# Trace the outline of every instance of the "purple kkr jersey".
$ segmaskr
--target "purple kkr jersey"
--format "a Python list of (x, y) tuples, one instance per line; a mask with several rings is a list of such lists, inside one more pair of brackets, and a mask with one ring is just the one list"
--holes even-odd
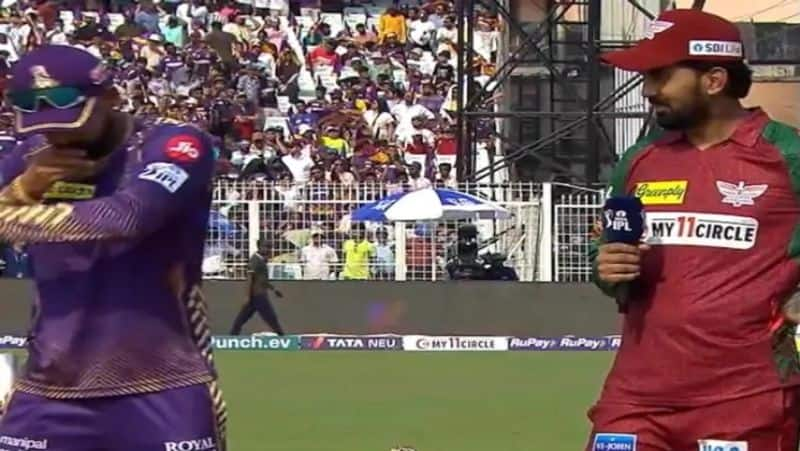
[(176, 71), (184, 66), (183, 59), (179, 56), (168, 55), (163, 58), (162, 63), (165, 74), (170, 78)]
[[(163, 123), (134, 131), (126, 143), (111, 154), (109, 164), (94, 181), (82, 183), (57, 183), (38, 205), (0, 204), (0, 240), (27, 242), (33, 262), (37, 294), (26, 371), (18, 382), (17, 390), (50, 398), (88, 398), (147, 393), (211, 382), (215, 379), (205, 304), (199, 289), (205, 232), (208, 220), (214, 159), (210, 137), (192, 125)], [(5, 186), (22, 173), (25, 156), (47, 144), (41, 136), (33, 136), (18, 146), (0, 165), (0, 176)]]

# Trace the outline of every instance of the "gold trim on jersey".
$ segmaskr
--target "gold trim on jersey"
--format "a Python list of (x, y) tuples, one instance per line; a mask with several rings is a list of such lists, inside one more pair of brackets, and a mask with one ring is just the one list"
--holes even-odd
[(109, 387), (92, 388), (72, 387), (62, 387), (39, 384), (25, 379), (18, 379), (15, 384), (15, 390), (52, 399), (78, 399), (113, 396), (118, 396), (151, 393), (209, 383), (215, 379), (212, 375), (205, 371), (200, 373), (186, 375), (178, 378), (140, 380), (128, 384)]
[[(191, 332), (201, 354), (210, 368), (215, 369), (210, 327), (207, 314), (207, 305), (199, 285), (194, 285), (186, 298), (187, 318)], [(215, 425), (220, 451), (226, 451), (227, 407), (216, 379), (208, 385), (212, 401), (215, 418)]]

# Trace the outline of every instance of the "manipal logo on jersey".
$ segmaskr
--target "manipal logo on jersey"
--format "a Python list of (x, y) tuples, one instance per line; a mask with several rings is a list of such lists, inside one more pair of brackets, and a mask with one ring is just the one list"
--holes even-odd
[(647, 214), (646, 219), (647, 224), (645, 242), (654, 245), (686, 245), (745, 250), (753, 247), (757, 238), (759, 225), (755, 218), (740, 216), (686, 212), (652, 212)]

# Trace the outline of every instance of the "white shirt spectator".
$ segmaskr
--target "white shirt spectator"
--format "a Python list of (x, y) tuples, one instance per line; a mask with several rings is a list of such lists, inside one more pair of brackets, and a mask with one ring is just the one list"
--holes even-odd
[(489, 30), (485, 31), (476, 31), (473, 38), (474, 40), (473, 45), (475, 52), (486, 60), (491, 61), (492, 53), (498, 49), (498, 32)]
[(7, 61), (10, 63), (16, 62), (19, 58), (18, 53), (15, 46), (9, 41), (4, 44), (0, 44), (0, 51), (4, 51), (8, 53)]
[(99, 59), (102, 59), (103, 57), (99, 47), (94, 44), (90, 44), (86, 49), (87, 51)]
[(411, 42), (420, 46), (425, 46), (430, 43), (436, 33), (436, 27), (434, 23), (429, 20), (422, 21), (418, 19), (413, 21), (409, 24), (409, 35)]
[(389, 113), (385, 112), (378, 114), (378, 112), (374, 110), (368, 110), (363, 113), (364, 119), (371, 129), (373, 138), (377, 140), (385, 140), (390, 141), (392, 138), (391, 133), (396, 122), (393, 116)]
[(313, 167), (314, 163), (310, 156), (304, 152), (299, 152), (294, 156), (291, 154), (283, 156), (282, 160), (292, 174), (293, 178), (296, 182), (304, 182), (308, 180), (311, 167)]
[(145, 58), (147, 62), (146, 65), (148, 69), (152, 70), (158, 68), (164, 55), (163, 51), (159, 50), (154, 50), (148, 45), (144, 45), (141, 49), (139, 53), (141, 58)]
[(275, 191), (280, 195), (283, 201), (284, 210), (291, 211), (297, 211), (298, 209), (297, 201), (300, 196), (299, 187), (295, 184), (282, 184), (274, 187)]
[(47, 32), (45, 36), (46, 41), (53, 45), (68, 45), (68, 40), (66, 34), (62, 30), (58, 29), (52, 29)]
[(187, 1), (179, 5), (176, 10), (176, 16), (186, 24), (191, 32), (193, 20), (197, 20), (207, 24), (209, 12), (206, 6), (202, 5), (190, 5)]
[(317, 246), (310, 244), (301, 249), (301, 261), (304, 266), (304, 271), (303, 275), (305, 280), (329, 280), (331, 273), (331, 265), (338, 263), (339, 260), (335, 250), (329, 246), (324, 244)]
[(456, 43), (458, 38), (457, 27), (449, 29), (445, 27), (437, 29), (437, 37), (438, 47), (436, 50), (437, 54), (443, 51), (450, 51), (454, 50), (451, 43)]
[(430, 180), (424, 176), (420, 175), (417, 179), (413, 178), (409, 176), (409, 185), (412, 190), (417, 190), (429, 188), (433, 185)]
[(405, 146), (413, 142), (413, 135), (422, 134), (424, 142), (431, 146), (435, 146), (436, 135), (431, 130), (423, 128), (419, 129), (415, 128), (412, 124), (405, 127), (398, 127), (395, 136), (397, 142), (403, 146)]
[(420, 116), (424, 116), (428, 119), (432, 119), (436, 117), (431, 111), (421, 104), (413, 104), (409, 106), (404, 101), (392, 107), (391, 112), (398, 120), (398, 129), (406, 128), (411, 126), (411, 122), (414, 117)]
[(249, 152), (244, 152), (240, 150), (235, 150), (237, 151), (232, 152), (230, 162), (235, 166), (240, 169), (244, 168), (253, 161), (260, 158), (260, 155)]
[(458, 183), (454, 171), (451, 171), (449, 175), (446, 179), (442, 179), (440, 174), (437, 174), (437, 182), (441, 183), (447, 188), (454, 189), (458, 189)]

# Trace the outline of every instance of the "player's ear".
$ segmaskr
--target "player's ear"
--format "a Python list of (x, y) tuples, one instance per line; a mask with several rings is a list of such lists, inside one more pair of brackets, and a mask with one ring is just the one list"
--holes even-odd
[(706, 82), (706, 90), (709, 95), (714, 95), (719, 94), (724, 91), (729, 79), (728, 73), (726, 69), (719, 67), (714, 67), (705, 74), (704, 75)]

